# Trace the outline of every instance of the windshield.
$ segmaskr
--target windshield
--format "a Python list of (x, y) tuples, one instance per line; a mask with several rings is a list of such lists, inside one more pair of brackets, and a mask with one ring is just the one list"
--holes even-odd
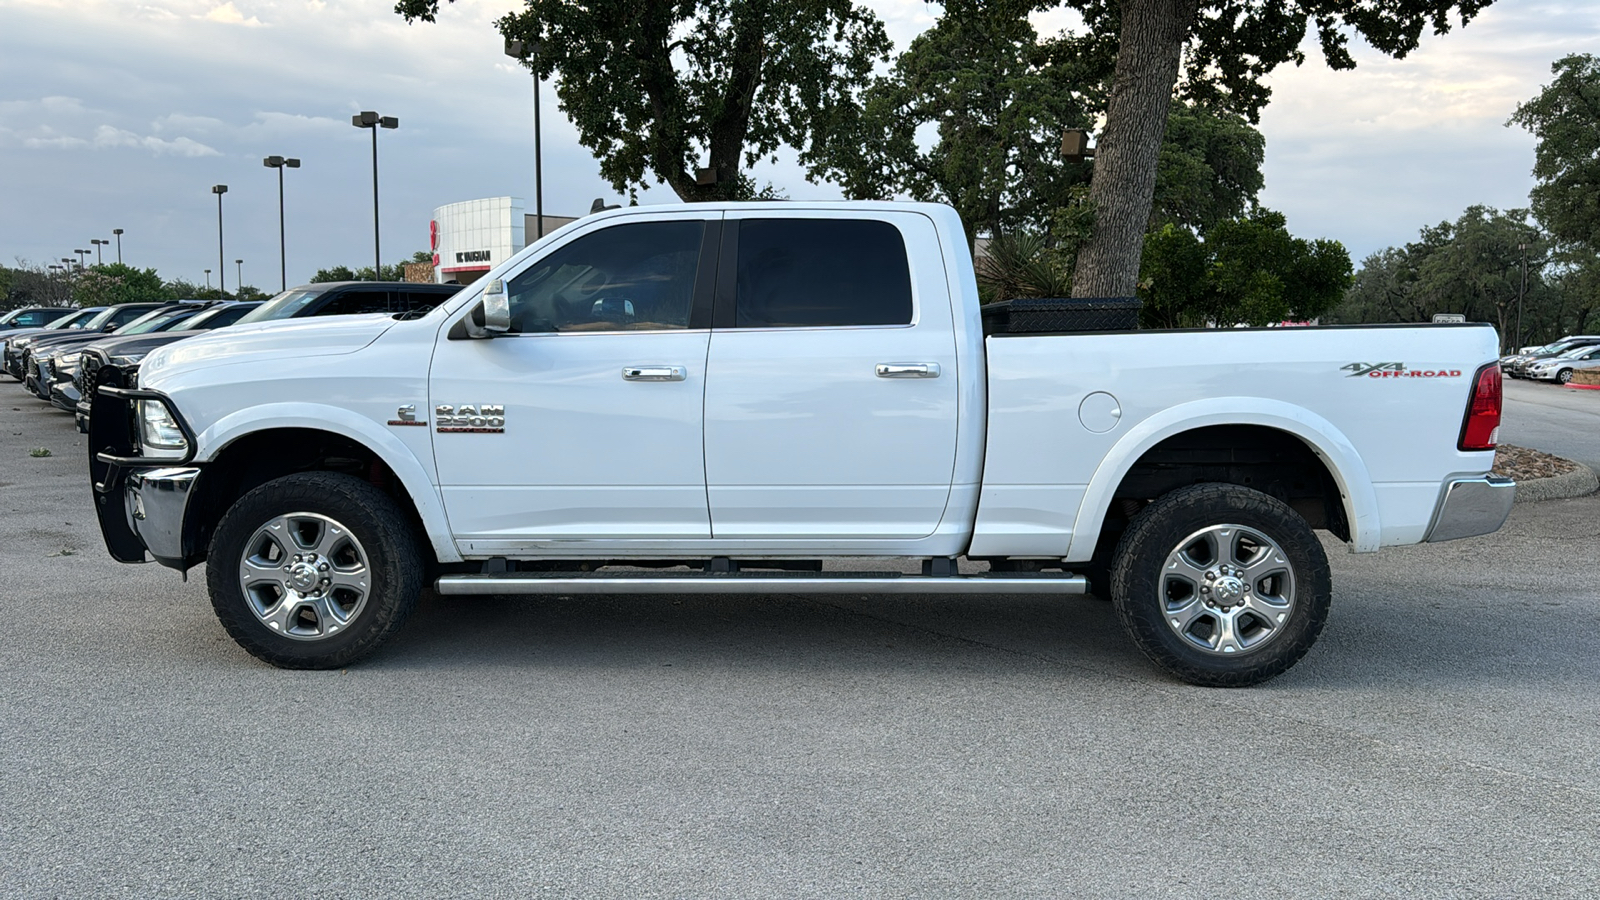
[(1583, 355), (1593, 349), (1593, 345), (1581, 345), (1565, 351), (1560, 354), (1560, 358), (1575, 358)]
[(104, 309), (95, 315), (89, 320), (81, 325), (82, 328), (95, 329), (100, 328), (118, 312), (118, 307), (113, 306)]
[(161, 309), (147, 314), (116, 330), (114, 334), (121, 336), (143, 334), (167, 330), (195, 315), (198, 310), (190, 309)]
[(74, 321), (80, 318), (83, 314), (79, 312), (71, 312), (54, 319), (47, 321), (43, 327), (47, 329), (57, 329), (71, 327)]
[(240, 303), (207, 310), (169, 330), (176, 332), (184, 332), (214, 329), (237, 323), (245, 315), (257, 308), (258, 304)]
[(321, 290), (293, 290), (284, 292), (272, 298), (238, 320), (237, 324), (245, 324), (293, 317), (321, 295)]

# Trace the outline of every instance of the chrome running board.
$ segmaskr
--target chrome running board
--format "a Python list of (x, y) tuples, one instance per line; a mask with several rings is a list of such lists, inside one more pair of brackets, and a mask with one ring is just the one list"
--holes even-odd
[(435, 585), (442, 596), (547, 594), (576, 595), (625, 594), (769, 594), (846, 593), (873, 594), (1087, 594), (1087, 580), (1082, 576), (1053, 573), (992, 573), (936, 577), (886, 572), (762, 572), (722, 573), (683, 572), (670, 574), (539, 572), (523, 572), (442, 576)]

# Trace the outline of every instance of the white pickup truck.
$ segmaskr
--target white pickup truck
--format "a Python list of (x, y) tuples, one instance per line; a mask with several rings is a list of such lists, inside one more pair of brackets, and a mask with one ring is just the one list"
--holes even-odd
[[(428, 314), (409, 320), (381, 315), (236, 327), (161, 348), (146, 359), (135, 387), (99, 391), (92, 409), (90, 455), (101, 527), (114, 558), (186, 569), (206, 560), (209, 592), (222, 624), (247, 651), (279, 667), (340, 667), (372, 652), (399, 628), (427, 584), (444, 594), (728, 593), (1095, 593), (1110, 596), (1134, 642), (1168, 673), (1198, 685), (1251, 685), (1285, 671), (1306, 653), (1325, 624), (1332, 586), (1319, 528), (1359, 551), (1494, 532), (1508, 515), (1515, 485), (1490, 474), (1501, 408), (1496, 332), (1484, 325), (985, 334), (971, 259), (957, 214), (942, 205), (881, 203), (757, 203), (629, 208), (586, 217), (536, 242)], [(893, 571), (848, 571), (847, 557), (899, 558)]]

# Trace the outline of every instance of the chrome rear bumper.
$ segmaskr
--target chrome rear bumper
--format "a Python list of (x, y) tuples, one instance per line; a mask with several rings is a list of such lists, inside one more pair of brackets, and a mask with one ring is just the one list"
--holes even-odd
[(1499, 476), (1486, 475), (1474, 477), (1453, 479), (1447, 482), (1424, 542), (1440, 542), (1492, 533), (1500, 528), (1508, 517), (1515, 499), (1516, 487), (1512, 479)]

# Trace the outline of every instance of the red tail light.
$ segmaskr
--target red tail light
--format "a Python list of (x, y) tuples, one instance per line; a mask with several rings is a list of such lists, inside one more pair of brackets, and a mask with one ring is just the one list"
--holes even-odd
[(1498, 363), (1492, 363), (1481, 368), (1475, 373), (1473, 391), (1467, 409), (1457, 448), (1464, 451), (1494, 450), (1497, 444), (1502, 410), (1502, 374)]

